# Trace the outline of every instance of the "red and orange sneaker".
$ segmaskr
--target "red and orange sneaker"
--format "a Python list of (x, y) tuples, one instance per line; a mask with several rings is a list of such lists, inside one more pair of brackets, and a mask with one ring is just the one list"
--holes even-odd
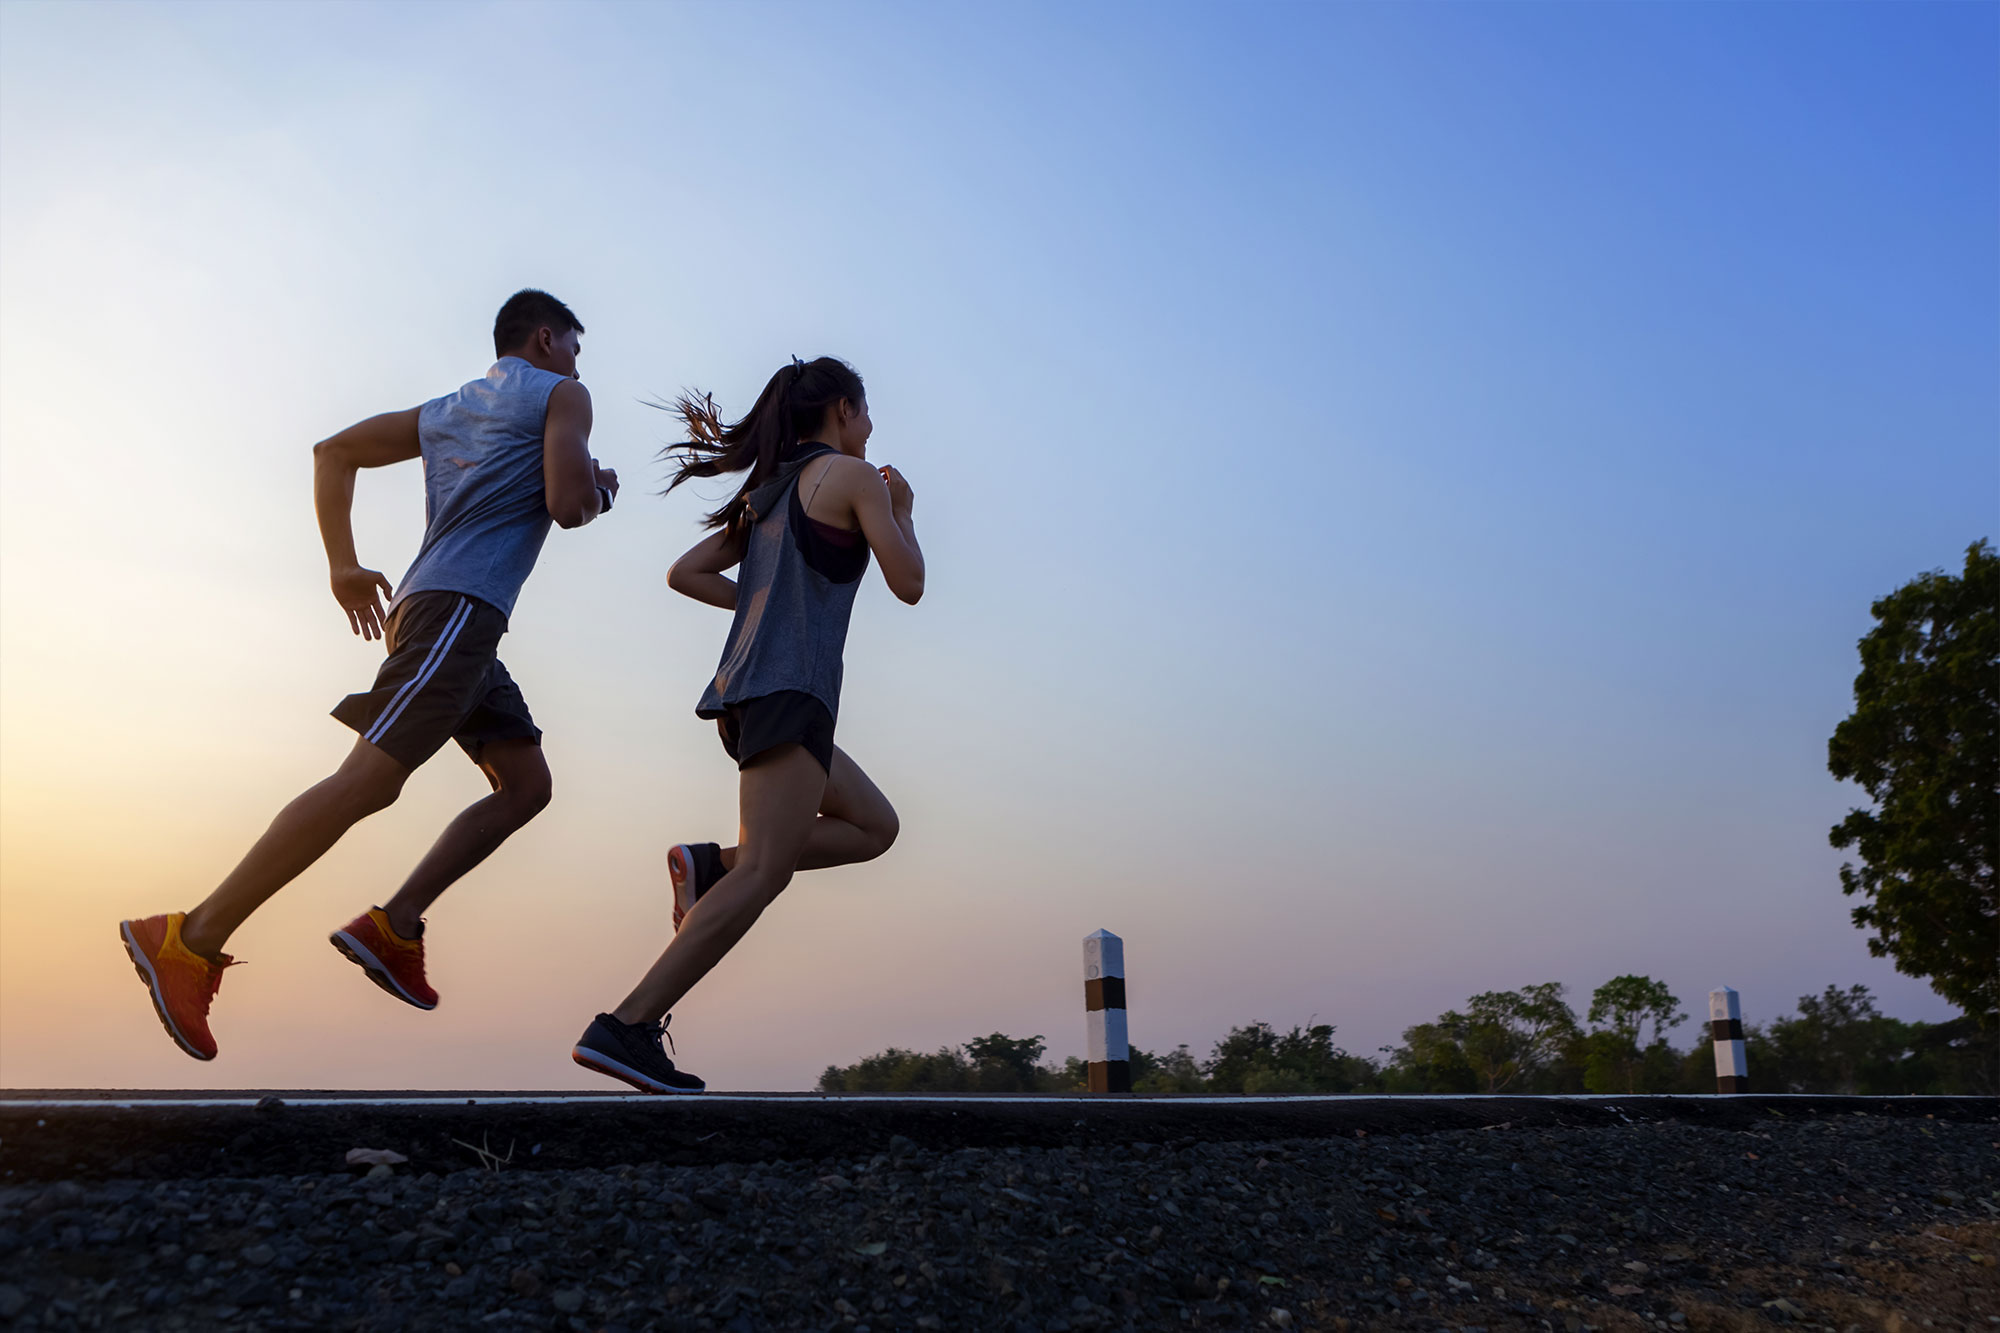
[(371, 981), (395, 997), (426, 1011), (436, 1008), (438, 996), (425, 979), (421, 924), (417, 938), (403, 939), (390, 924), (384, 910), (376, 906), (330, 936), (330, 941), (338, 951), (363, 968)]
[(146, 982), (157, 1014), (170, 1037), (188, 1054), (202, 1060), (213, 1060), (218, 1049), (208, 1026), (208, 1012), (220, 986), (224, 970), (236, 961), (225, 953), (212, 960), (195, 953), (182, 942), (181, 933), (186, 913), (172, 913), (119, 923), (121, 939), (141, 979)]

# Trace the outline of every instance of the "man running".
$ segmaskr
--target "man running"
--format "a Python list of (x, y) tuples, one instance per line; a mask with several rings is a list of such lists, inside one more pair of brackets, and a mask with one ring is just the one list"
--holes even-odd
[[(168, 1033), (187, 1054), (207, 1061), (217, 1054), (207, 1015), (230, 958), (222, 946), (257, 908), (316, 861), (360, 820), (395, 803), (409, 775), (453, 739), (485, 773), (494, 792), (455, 817), (395, 895), (332, 934), (332, 944), (388, 993), (423, 1010), (435, 1008), (438, 996), (424, 979), (422, 914), (441, 894), (547, 806), (552, 786), (536, 726), (521, 692), (497, 657), (497, 646), (551, 524), (579, 528), (610, 509), (619, 481), (587, 451), (593, 405), (575, 373), (583, 327), (566, 305), (544, 292), (524, 289), (502, 305), (493, 328), (497, 361), (484, 377), (418, 407), (369, 418), (314, 446), (314, 501), (331, 571), (331, 588), (357, 636), (383, 640), (388, 654), (371, 690), (346, 697), (332, 714), (360, 735), (339, 770), (288, 804), (231, 874), (194, 910), (120, 922), (120, 935)], [(357, 561), (350, 520), (356, 472), (420, 457), (424, 466), (427, 524), (421, 548), (398, 589)]]

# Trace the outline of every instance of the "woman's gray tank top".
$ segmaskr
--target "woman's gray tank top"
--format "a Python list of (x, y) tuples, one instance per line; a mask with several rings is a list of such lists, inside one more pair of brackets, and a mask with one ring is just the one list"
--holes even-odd
[(735, 617), (716, 675), (696, 707), (698, 717), (721, 718), (730, 706), (784, 690), (813, 694), (837, 720), (842, 679), (844, 645), (860, 575), (842, 583), (829, 579), (809, 565), (801, 549), (791, 500), (801, 469), (812, 460), (836, 452), (826, 445), (806, 445), (786, 460), (775, 477), (746, 497), (753, 519), (740, 568)]

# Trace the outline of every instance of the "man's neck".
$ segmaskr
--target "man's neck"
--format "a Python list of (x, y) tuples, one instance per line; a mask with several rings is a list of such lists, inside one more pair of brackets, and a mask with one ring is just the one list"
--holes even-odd
[(511, 358), (523, 360), (536, 368), (552, 372), (555, 368), (533, 350), (526, 348), (521, 348), (502, 353), (499, 359)]

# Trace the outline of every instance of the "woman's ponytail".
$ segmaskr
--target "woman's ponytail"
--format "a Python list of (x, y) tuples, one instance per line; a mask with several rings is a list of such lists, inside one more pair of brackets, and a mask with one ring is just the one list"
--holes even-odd
[(747, 416), (725, 426), (711, 394), (683, 392), (668, 406), (684, 423), (688, 439), (665, 447), (661, 454), (677, 463), (668, 493), (687, 480), (749, 471), (742, 485), (728, 503), (706, 516), (706, 526), (734, 530), (747, 519), (747, 496), (772, 477), (795, 445), (808, 433), (817, 430), (829, 406), (845, 399), (858, 405), (866, 399), (862, 380), (852, 368), (832, 356), (804, 362), (796, 358), (772, 375)]

